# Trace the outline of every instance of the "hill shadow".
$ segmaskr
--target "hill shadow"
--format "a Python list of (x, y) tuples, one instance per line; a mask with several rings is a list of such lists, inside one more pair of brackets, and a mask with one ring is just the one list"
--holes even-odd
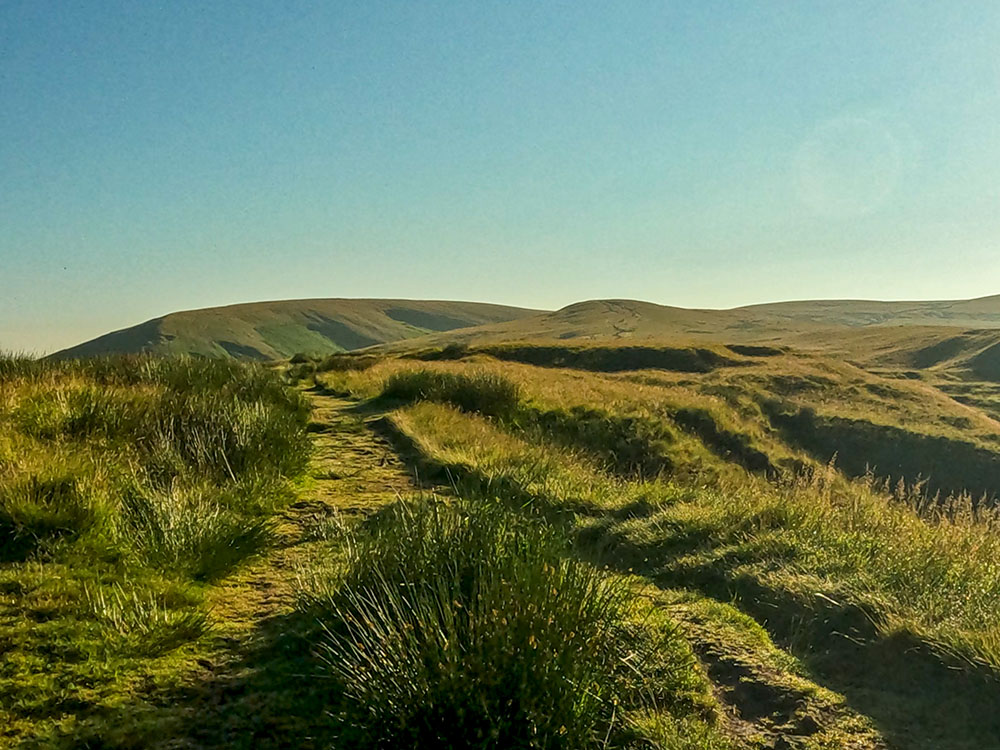
[(956, 495), (968, 493), (975, 497), (995, 498), (1000, 492), (1000, 454), (972, 443), (940, 436), (924, 434), (858, 419), (820, 415), (810, 408), (799, 408), (765, 402), (761, 407), (786, 442), (807, 452), (821, 463), (827, 463), (835, 456), (838, 469), (850, 477), (864, 477), (870, 472), (892, 483), (901, 479), (910, 485), (923, 481), (929, 494)]

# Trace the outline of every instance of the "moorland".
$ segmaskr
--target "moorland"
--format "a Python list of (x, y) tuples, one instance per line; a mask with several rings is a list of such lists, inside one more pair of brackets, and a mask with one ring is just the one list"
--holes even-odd
[[(267, 320), (234, 322), (216, 308), (211, 326), (191, 323), (187, 339), (118, 337), (45, 359), (6, 356), (0, 365), (0, 743), (28, 747), (1000, 748), (1000, 370), (1000, 298), (942, 303), (788, 303), (724, 311), (684, 310), (622, 300), (588, 302), (551, 312), (407, 302), (360, 302), (336, 332), (368, 330), (367, 338), (296, 339), (316, 317), (275, 318), (286, 343), (266, 350)], [(258, 336), (249, 353), (235, 330)]]

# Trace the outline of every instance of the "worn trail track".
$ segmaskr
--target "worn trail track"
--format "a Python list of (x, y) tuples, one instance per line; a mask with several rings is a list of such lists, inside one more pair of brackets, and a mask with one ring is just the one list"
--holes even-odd
[[(412, 475), (394, 453), (389, 443), (372, 429), (369, 423), (381, 417), (380, 412), (362, 411), (356, 402), (316, 392), (308, 392), (314, 408), (310, 429), (313, 436), (314, 450), (309, 471), (310, 485), (299, 500), (291, 505), (281, 514), (277, 529), (278, 542), (268, 553), (238, 577), (225, 583), (212, 597), (219, 627), (252, 626), (256, 622), (291, 611), (294, 604), (294, 585), (299, 572), (312, 556), (311, 544), (317, 531), (326, 523), (338, 519), (348, 524), (415, 489)], [(245, 615), (234, 620), (233, 614)]]
[(309, 643), (299, 635), (307, 625), (295, 611), (297, 580), (307, 566), (329, 554), (329, 547), (318, 540), (330, 525), (350, 525), (416, 489), (410, 472), (371, 424), (383, 415), (362, 409), (358, 403), (310, 390), (313, 412), (310, 428), (314, 444), (308, 480), (297, 500), (285, 509), (277, 518), (276, 543), (263, 555), (213, 589), (208, 596), (215, 634), (210, 651), (194, 659), (179, 682), (166, 686), (149, 685), (139, 691), (147, 696), (142, 706), (130, 707), (128, 719), (154, 720), (164, 731), (154, 738), (146, 738), (134, 746), (176, 750), (200, 748), (329, 748), (329, 738), (323, 735), (322, 684), (309, 657)]
[[(328, 524), (352, 524), (417, 489), (412, 472), (384, 435), (384, 414), (363, 404), (311, 390), (314, 450), (308, 483), (298, 499), (279, 516), (276, 544), (266, 554), (214, 589), (209, 599), (217, 634), (211, 654), (192, 665), (179, 689), (151, 692), (147, 710), (163, 712), (163, 736), (141, 746), (165, 749), (228, 748), (330, 747), (317, 719), (317, 676), (308, 673), (308, 643), (296, 638), (295, 603), (296, 580), (305, 566), (330, 550), (317, 540)], [(777, 670), (761, 668), (720, 642), (711, 627), (688, 617), (682, 606), (675, 611), (713, 683), (735, 746), (743, 748), (834, 747), (819, 741), (823, 724), (846, 710), (839, 702), (817, 701), (804, 681)], [(838, 747), (876, 748), (885, 746), (862, 730), (855, 741)]]

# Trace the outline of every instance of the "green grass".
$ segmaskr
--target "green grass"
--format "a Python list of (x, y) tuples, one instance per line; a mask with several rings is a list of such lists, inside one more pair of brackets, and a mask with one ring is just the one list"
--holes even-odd
[[(1000, 633), (995, 616), (1000, 609), (1000, 520), (991, 508), (961, 496), (945, 499), (886, 485), (871, 475), (852, 480), (784, 443), (772, 429), (751, 384), (779, 377), (784, 397), (804, 399), (833, 392), (844, 371), (833, 368), (822, 377), (811, 364), (803, 373), (749, 367), (742, 379), (707, 376), (685, 383), (670, 375), (612, 376), (533, 368), (481, 360), (468, 363), (435, 362), (418, 366), (448, 373), (451, 379), (492, 371), (495, 378), (508, 378), (520, 393), (520, 402), (494, 418), (466, 405), (460, 411), (436, 398), (399, 410), (392, 419), (420, 455), (425, 476), (436, 468), (463, 486), (499, 488), (519, 505), (540, 510), (575, 534), (581, 552), (623, 571), (637, 572), (664, 589), (682, 589), (735, 604), (767, 627), (771, 637), (797, 655), (810, 676), (846, 695), (904, 747), (987, 747), (1000, 729), (994, 720), (970, 720), (970, 715), (994, 716), (1000, 704), (995, 678), (1000, 670)], [(639, 415), (658, 422), (675, 438), (651, 447), (671, 457), (674, 468), (640, 481), (614, 471), (593, 446), (602, 442), (590, 426), (593, 409), (609, 412), (607, 446), (615, 419)], [(397, 372), (415, 366), (396, 360), (357, 374), (335, 375), (338, 388), (374, 397)], [(715, 437), (685, 419), (683, 409), (704, 408), (720, 431), (744, 436), (735, 450), (712, 444)], [(739, 452), (749, 445), (787, 470), (778, 477), (741, 470)], [(542, 413), (557, 410), (563, 422), (578, 418), (579, 424), (543, 431), (508, 416), (527, 410)], [(865, 389), (852, 408), (872, 408), (883, 399), (909, 397), (906, 385)], [(859, 385), (881, 385), (864, 374), (856, 375)], [(704, 463), (695, 472), (689, 471), (693, 458)], [(706, 460), (725, 460), (729, 470)], [(917, 400), (914, 409), (935, 407)]]
[[(506, 402), (499, 407), (456, 404), (457, 380), (430, 399), (455, 404), (468, 411), (486, 409), (527, 426), (535, 421), (542, 432), (597, 431), (593, 435), (569, 434), (567, 438), (583, 448), (584, 443), (617, 471), (638, 470), (652, 476), (661, 467), (687, 473), (727, 472), (735, 464), (760, 475), (788, 477), (822, 469), (832, 460), (851, 479), (871, 474), (890, 484), (920, 485), (926, 494), (992, 496), (1000, 495), (1000, 425), (987, 412), (961, 404), (926, 382), (883, 378), (842, 363), (787, 353), (754, 358), (752, 364), (693, 375), (657, 369), (600, 376), (569, 368), (549, 369), (493, 360), (477, 355), (468, 360), (417, 363), (403, 359), (388, 359), (363, 371), (319, 373), (316, 378), (336, 389), (369, 398), (383, 392), (390, 380), (446, 379), (460, 373), (501, 374), (525, 396), (517, 403)], [(639, 452), (647, 449), (653, 465), (643, 465)], [(411, 400), (421, 389), (414, 387), (405, 394)]]
[(510, 416), (519, 404), (520, 398), (518, 386), (508, 379), (488, 372), (475, 372), (468, 374), (457, 374), (428, 370), (410, 370), (393, 373), (385, 383), (380, 394), (385, 398), (412, 401), (424, 400), (452, 404), (463, 410), (493, 416)]
[[(1000, 609), (998, 519), (987, 508), (976, 511), (961, 502), (929, 506), (918, 497), (910, 504), (898, 501), (871, 483), (844, 481), (832, 472), (775, 484), (744, 474), (729, 475), (697, 490), (696, 499), (652, 515), (629, 534), (639, 534), (635, 545), (653, 548), (681, 530), (718, 549), (729, 549), (735, 560), (758, 560), (763, 570), (773, 564), (786, 567), (790, 575), (802, 571), (839, 583), (873, 611), (883, 633), (906, 627), (943, 650), (961, 654), (963, 658), (1000, 667), (1000, 634), (992, 614)], [(430, 454), (455, 470), (465, 466), (498, 483), (504, 476), (532, 495), (553, 495), (551, 503), (575, 505), (586, 499), (600, 507), (626, 500), (634, 491), (629, 485), (583, 468), (573, 454), (537, 444), (530, 434), (528, 442), (502, 432), (503, 421), (494, 426), (424, 404), (404, 413), (404, 422)], [(683, 507), (679, 528), (669, 519)], [(671, 483), (655, 494), (670, 496)], [(635, 487), (648, 493), (649, 482)]]
[(319, 299), (262, 302), (172, 313), (80, 344), (55, 355), (62, 357), (87, 357), (151, 352), (160, 355), (189, 355), (250, 360), (277, 360), (301, 353), (320, 356), (419, 336), (423, 334), (516, 319), (535, 312), (519, 308), (467, 302), (351, 299)]
[[(338, 747), (724, 748), (786, 745), (813, 748), (878, 746), (988, 748), (1000, 731), (1000, 626), (1000, 514), (966, 495), (936, 496), (909, 482), (925, 466), (939, 479), (989, 477), (1000, 441), (989, 416), (956, 403), (925, 381), (881, 378), (844, 363), (734, 345), (709, 367), (635, 370), (499, 360), (459, 347), (420, 359), (338, 355), (330, 365), (304, 357), (285, 373), (223, 361), (139, 358), (69, 362), (0, 358), (0, 743), (130, 747), (169, 719), (172, 735), (197, 744), (198, 730), (137, 700), (138, 684), (175, 683), (180, 663), (191, 664), (214, 634), (208, 603), (242, 596), (237, 580), (269, 599), (268, 579), (246, 563), (281, 538), (296, 551), (267, 557), (290, 579), (304, 562), (298, 608), (246, 628), (263, 648), (204, 695), (271, 686), (280, 696), (249, 695), (232, 721), (249, 726), (255, 701), (288, 708), (288, 736), (303, 737), (306, 723)], [(425, 481), (444, 483), (443, 496), (396, 502), (348, 497), (386, 447), (369, 428), (391, 439)], [(315, 499), (280, 515), (309, 460), (310, 424), (323, 453), (365, 434), (337, 467), (313, 466), (314, 478), (344, 502), (343, 516)], [(314, 414), (290, 384), (301, 380), (370, 401)], [(891, 455), (906, 450), (902, 485), (862, 463), (864, 455)], [(197, 714), (198, 702), (173, 687), (158, 699)], [(971, 470), (956, 458), (963, 450), (983, 461)], [(320, 416), (343, 410), (335, 431)], [(927, 456), (948, 455), (953, 474)]]
[(307, 406), (300, 396), (284, 387), (276, 374), (259, 368), (220, 361), (134, 357), (80, 361), (42, 361), (0, 356), (0, 641), (4, 655), (0, 659), (0, 740), (41, 742), (61, 725), (104, 711), (132, 694), (131, 680), (170, 664), (176, 652), (198, 642), (211, 630), (205, 602), (205, 583), (226, 575), (270, 544), (273, 513), (291, 497), (291, 482), (304, 473), (308, 459)]
[[(493, 498), (480, 497), (450, 504), (426, 500), (391, 507), (352, 541), (345, 571), (317, 584), (303, 596), (302, 609), (324, 624), (319, 656), (343, 692), (340, 717), (345, 724), (343, 739), (350, 747), (439, 748), (492, 747), (547, 748), (641, 747), (652, 737), (642, 729), (651, 723), (660, 739), (668, 735), (680, 747), (689, 727), (708, 737), (715, 736), (708, 717), (692, 710), (691, 694), (704, 698), (690, 654), (673, 624), (638, 612), (629, 583), (568, 557), (566, 544), (552, 528), (514, 514)], [(678, 716), (659, 714), (672, 706)]]

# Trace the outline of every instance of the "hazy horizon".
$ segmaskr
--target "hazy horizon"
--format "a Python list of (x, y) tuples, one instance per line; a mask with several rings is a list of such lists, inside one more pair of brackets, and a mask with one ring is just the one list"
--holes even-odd
[(494, 8), (444, 3), (243, 4), (235, 8), (126, 3), (114, 8), (91, 0), (69, 9), (53, 2), (11, 2), (0, 11), (0, 348), (47, 352), (179, 310), (283, 299), (354, 297), (468, 300), (552, 310), (587, 299), (628, 298), (675, 306), (720, 309), (780, 301), (819, 299), (923, 300), (979, 298), (1000, 292), (1000, 60), (995, 53), (1000, 7), (989, 1), (921, 8), (909, 3), (852, 2), (810, 7), (774, 2), (739, 8), (727, 3), (509, 3)]

